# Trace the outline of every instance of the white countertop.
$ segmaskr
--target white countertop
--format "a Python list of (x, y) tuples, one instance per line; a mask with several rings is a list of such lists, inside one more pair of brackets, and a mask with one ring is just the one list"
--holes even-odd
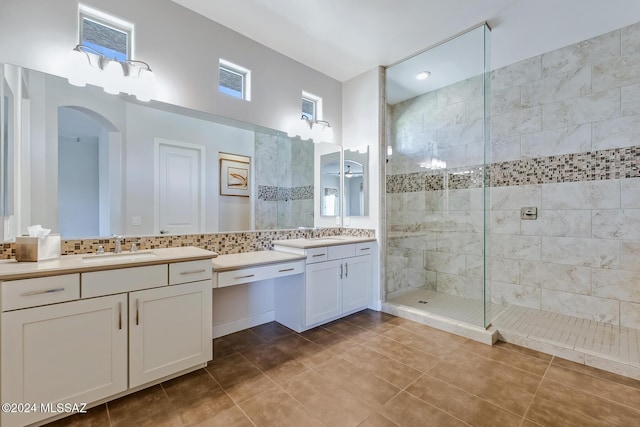
[(276, 240), (272, 241), (272, 245), (277, 245), (291, 247), (301, 249), (320, 247), (341, 245), (374, 241), (377, 239), (370, 237), (362, 237), (344, 236), (332, 236), (316, 238), (302, 239)]
[(121, 268), (160, 264), (216, 258), (218, 253), (194, 247), (179, 247), (177, 248), (166, 248), (145, 250), (141, 249), (137, 252), (124, 252), (115, 256), (109, 253), (102, 255), (91, 254), (75, 255), (65, 255), (55, 259), (35, 262), (18, 262), (14, 260), (0, 260), (0, 280), (12, 280), (75, 273), (116, 269)]
[(259, 251), (234, 254), (220, 255), (213, 260), (213, 268), (214, 272), (219, 272), (232, 270), (259, 265), (273, 264), (306, 259), (305, 255), (299, 255), (272, 250), (268, 251)]

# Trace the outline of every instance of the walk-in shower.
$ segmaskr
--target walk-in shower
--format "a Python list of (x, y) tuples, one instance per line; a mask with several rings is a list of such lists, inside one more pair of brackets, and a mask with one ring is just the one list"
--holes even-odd
[(489, 83), (487, 75), (489, 27), (482, 25), (386, 69), (386, 137), (387, 147), (386, 178), (386, 243), (385, 282), (387, 303), (443, 316), (481, 327), (489, 324), (488, 306), (485, 302), (486, 275), (485, 246), (485, 174)]

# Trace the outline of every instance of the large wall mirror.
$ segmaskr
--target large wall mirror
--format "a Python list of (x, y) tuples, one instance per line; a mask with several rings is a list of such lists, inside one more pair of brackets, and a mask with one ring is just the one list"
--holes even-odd
[[(121, 235), (185, 234), (233, 231), (282, 229), (314, 226), (315, 190), (320, 184), (319, 157), (333, 152), (339, 156), (340, 146), (319, 144), (288, 137), (285, 133), (159, 102), (141, 103), (127, 96), (113, 96), (94, 86), (74, 87), (63, 78), (9, 65), (0, 67), (2, 78), (2, 175), (3, 241), (24, 233), (28, 225), (39, 224), (58, 232), (65, 238), (73, 238)], [(339, 215), (339, 197), (333, 214)]]
[(363, 216), (369, 216), (369, 159), (368, 146), (358, 149), (348, 149), (344, 150), (344, 162), (343, 166), (344, 176), (344, 217)]

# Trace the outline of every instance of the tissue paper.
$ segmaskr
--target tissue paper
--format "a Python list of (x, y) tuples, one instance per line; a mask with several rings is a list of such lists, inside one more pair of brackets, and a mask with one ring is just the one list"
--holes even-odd
[(27, 227), (28, 237), (16, 237), (16, 261), (29, 261), (33, 262), (56, 258), (60, 257), (61, 240), (59, 234), (50, 234), (51, 229), (46, 229), (39, 224)]

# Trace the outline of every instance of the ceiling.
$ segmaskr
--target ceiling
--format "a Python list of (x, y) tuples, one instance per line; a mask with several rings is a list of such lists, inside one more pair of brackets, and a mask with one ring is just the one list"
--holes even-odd
[(377, 66), (393, 64), (485, 21), (492, 27), (491, 42), (491, 68), (497, 68), (640, 21), (640, 1), (635, 0), (367, 0), (173, 0), (173, 1), (329, 76), (343, 82)]

